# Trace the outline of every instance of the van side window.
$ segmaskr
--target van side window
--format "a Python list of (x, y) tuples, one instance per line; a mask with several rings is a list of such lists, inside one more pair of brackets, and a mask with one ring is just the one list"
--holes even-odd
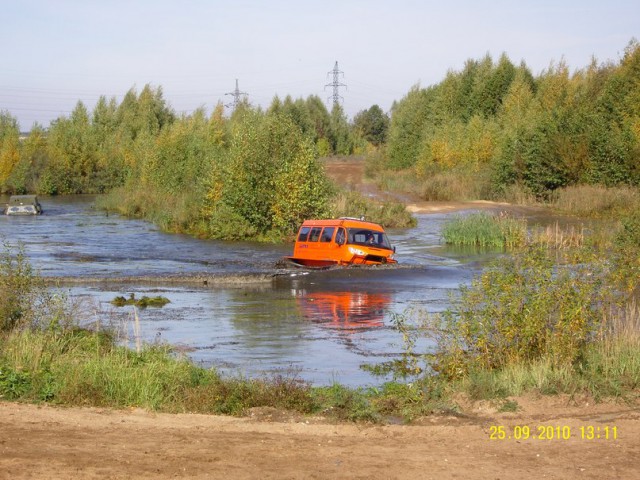
[(310, 227), (302, 227), (299, 234), (298, 239), (299, 242), (306, 242), (307, 240), (310, 229)]
[(316, 242), (319, 240), (322, 227), (313, 227), (311, 230), (308, 241), (311, 242)]
[(345, 242), (345, 229), (343, 228), (339, 228), (337, 233), (336, 235), (335, 242), (339, 245), (343, 245)]
[(335, 227), (325, 227), (323, 230), (322, 235), (320, 241), (323, 242), (331, 242), (334, 233)]

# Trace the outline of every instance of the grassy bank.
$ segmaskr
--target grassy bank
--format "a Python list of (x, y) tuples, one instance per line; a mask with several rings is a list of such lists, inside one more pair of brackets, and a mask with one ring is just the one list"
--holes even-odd
[(442, 377), (424, 376), (409, 382), (390, 382), (376, 388), (350, 389), (337, 384), (326, 387), (313, 387), (293, 377), (280, 376), (266, 379), (223, 378), (214, 370), (201, 368), (178, 356), (166, 345), (146, 346), (139, 352), (116, 346), (108, 333), (77, 329), (62, 332), (22, 330), (1, 337), (0, 396), (5, 400), (48, 403), (71, 406), (94, 406), (114, 408), (140, 407), (154, 411), (241, 415), (256, 407), (270, 407), (306, 415), (318, 415), (337, 420), (385, 422), (389, 418), (413, 419), (434, 413), (460, 411), (460, 394), (471, 400), (494, 400), (498, 406), (508, 398), (526, 393), (584, 395), (600, 400), (613, 397), (633, 402), (638, 399), (640, 384), (640, 339), (638, 335), (640, 316), (636, 307), (630, 318), (618, 317), (624, 330), (617, 330), (586, 348), (579, 364), (556, 365), (548, 359), (510, 363), (501, 369), (473, 371), (455, 380)]

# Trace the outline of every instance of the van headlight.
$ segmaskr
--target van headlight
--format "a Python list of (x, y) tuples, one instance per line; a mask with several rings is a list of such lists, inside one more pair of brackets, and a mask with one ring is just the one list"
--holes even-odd
[(351, 254), (361, 256), (365, 256), (367, 255), (366, 252), (360, 249), (352, 247), (349, 247), (348, 249)]

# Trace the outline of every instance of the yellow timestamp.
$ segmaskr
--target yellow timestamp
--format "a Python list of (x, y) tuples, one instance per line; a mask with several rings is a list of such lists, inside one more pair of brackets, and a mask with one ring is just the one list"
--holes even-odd
[(509, 426), (497, 425), (491, 425), (489, 431), (489, 440), (545, 440), (549, 441), (554, 440), (569, 440), (573, 438), (581, 440), (618, 440), (618, 426), (602, 426), (586, 425), (575, 428), (565, 425), (561, 426), (545, 425), (534, 426), (522, 425)]

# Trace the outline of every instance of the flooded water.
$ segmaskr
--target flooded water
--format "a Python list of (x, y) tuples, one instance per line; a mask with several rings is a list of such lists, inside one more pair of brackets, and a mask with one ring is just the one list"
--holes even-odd
[[(325, 270), (309, 272), (276, 270), (275, 264), (284, 255), (290, 254), (293, 245), (272, 245), (201, 240), (181, 235), (165, 234), (148, 222), (126, 219), (94, 210), (92, 196), (60, 198), (40, 198), (45, 214), (37, 217), (0, 217), (0, 237), (9, 244), (21, 243), (33, 266), (45, 277), (74, 277), (87, 280), (58, 288), (76, 300), (81, 299), (89, 307), (84, 310), (87, 320), (118, 325), (125, 331), (131, 345), (135, 344), (134, 307), (115, 308), (110, 302), (116, 295), (165, 296), (172, 302), (162, 308), (136, 309), (140, 336), (144, 342), (164, 341), (176, 346), (204, 366), (213, 366), (230, 375), (262, 376), (277, 373), (293, 375), (318, 385), (339, 382), (353, 387), (381, 382), (359, 367), (363, 364), (376, 364), (396, 357), (401, 351), (402, 339), (392, 326), (392, 316), (415, 306), (430, 312), (443, 311), (460, 284), (468, 283), (481, 264), (491, 256), (449, 249), (441, 245), (440, 228), (451, 214), (418, 214), (418, 228), (388, 231), (402, 268)], [(274, 277), (266, 282), (220, 286), (197, 284), (117, 280), (126, 277), (161, 277), (167, 275), (216, 275), (220, 277), (267, 272)]]

